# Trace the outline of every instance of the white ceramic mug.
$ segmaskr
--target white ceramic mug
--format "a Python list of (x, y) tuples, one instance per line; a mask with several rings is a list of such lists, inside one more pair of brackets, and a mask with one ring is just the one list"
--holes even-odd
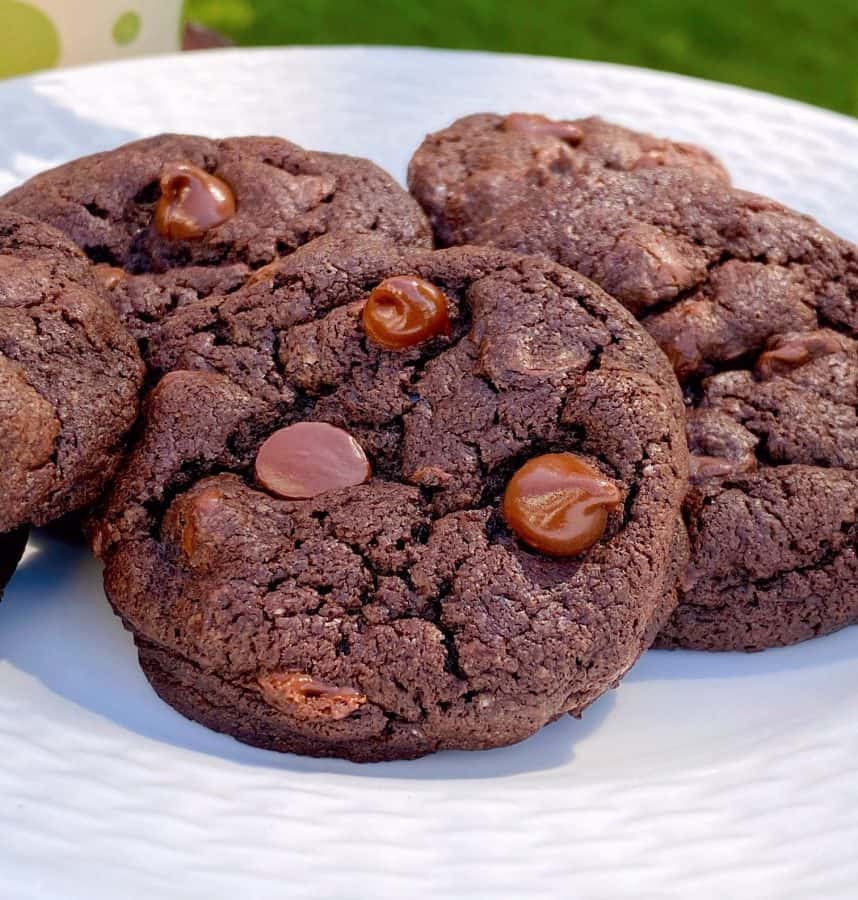
[(183, 0), (0, 0), (0, 78), (41, 69), (179, 50)]

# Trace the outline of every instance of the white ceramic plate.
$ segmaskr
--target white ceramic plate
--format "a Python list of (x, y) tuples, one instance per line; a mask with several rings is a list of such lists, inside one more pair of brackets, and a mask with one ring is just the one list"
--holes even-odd
[[(101, 590), (99, 568), (81, 548), (39, 534), (0, 607), (0, 897), (5, 898), (319, 898), (656, 898), (855, 898), (858, 890), (858, 627), (804, 645), (754, 656), (651, 653), (580, 721), (562, 720), (518, 747), (478, 754), (446, 753), (417, 762), (362, 766), (276, 755), (252, 749), (184, 720), (156, 698), (138, 671), (130, 639), (111, 615)], [(565, 116), (598, 113), (633, 126), (705, 143), (721, 155), (740, 183), (807, 210), (852, 239), (858, 239), (858, 121), (739, 89), (620, 67), (520, 57), (390, 49), (221, 51), (53, 73), (0, 85), (0, 191), (49, 165), (162, 130), (213, 134), (274, 133), (311, 147), (367, 155), (400, 176), (421, 136), (470, 111), (524, 109)]]

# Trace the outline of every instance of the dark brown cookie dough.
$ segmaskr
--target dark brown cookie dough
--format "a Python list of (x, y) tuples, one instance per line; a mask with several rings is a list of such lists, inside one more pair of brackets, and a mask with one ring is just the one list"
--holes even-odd
[[(674, 607), (676, 580), (688, 553), (679, 514), (687, 476), (681, 397), (667, 362), (628, 313), (587, 280), (557, 265), (493, 250), (463, 248), (444, 251), (394, 249), (372, 239), (322, 239), (275, 263), (234, 294), (182, 307), (152, 338), (152, 358), (166, 375), (150, 396), (139, 443), (119, 476), (93, 533), (93, 545), (106, 564), (106, 590), (115, 609), (135, 635), (143, 668), (162, 697), (190, 718), (264, 748), (365, 761), (413, 757), (444, 748), (487, 748), (521, 740), (566, 711), (576, 714), (618, 681), (651, 641)], [(512, 474), (534, 456), (573, 452), (598, 476), (609, 513), (580, 554), (556, 558), (528, 548), (507, 526), (500, 504)], [(420, 278), (447, 297), (449, 326), (404, 349), (386, 349), (365, 332), (365, 302), (381, 283), (397, 275)], [(257, 460), (258, 448), (280, 429), (298, 422), (326, 422), (348, 433), (360, 446), (341, 482), (332, 476), (329, 454), (352, 453), (339, 437), (313, 465), (312, 478), (277, 477), (276, 448), (293, 442), (280, 435)], [(348, 486), (318, 493), (318, 482)]]
[(42, 525), (93, 501), (118, 466), (128, 431), (136, 418), (144, 371), (137, 348), (107, 301), (87, 259), (68, 239), (51, 227), (7, 211), (0, 211), (0, 470), (4, 474), (0, 508), (0, 534), (28, 524)]
[(428, 135), (411, 160), (408, 175), (410, 189), (427, 213), (440, 246), (491, 242), (500, 226), (495, 221), (508, 209), (512, 214), (529, 195), (546, 209), (535, 211), (548, 216), (554, 201), (564, 203), (563, 195), (581, 180), (598, 182), (612, 174), (677, 168), (694, 172), (728, 184), (730, 178), (717, 158), (695, 145), (668, 141), (608, 123), (596, 117), (559, 122), (532, 115), (516, 113), (505, 116), (485, 113), (464, 117), (441, 131)]
[[(799, 641), (858, 621), (858, 564), (856, 560), (858, 406), (858, 256), (854, 247), (807, 218), (767, 199), (734, 189), (697, 166), (622, 167), (556, 172), (541, 182), (533, 166), (505, 163), (505, 148), (514, 146), (523, 161), (521, 143), (488, 119), (472, 138), (473, 120), (464, 120), (426, 142), (411, 162), (411, 183), (446, 243), (468, 241), (546, 255), (591, 277), (637, 315), (671, 359), (686, 392), (693, 486), (686, 507), (693, 550), (682, 603), (659, 642), (665, 646), (752, 650)], [(504, 199), (487, 206), (486, 193), (469, 185), (504, 183)], [(530, 146), (533, 156), (546, 153), (544, 137)]]
[[(223, 293), (234, 289), (251, 271), (321, 235), (343, 231), (364, 232), (404, 245), (430, 246), (430, 229), (416, 202), (388, 175), (366, 159), (309, 151), (275, 137), (244, 137), (216, 140), (195, 136), (166, 134), (133, 142), (114, 150), (79, 159), (35, 177), (0, 200), (1, 205), (49, 223), (65, 232), (93, 261), (122, 271), (104, 273), (115, 289), (115, 305), (136, 337), (146, 337), (151, 323), (170, 313), (175, 307), (216, 291)], [(206, 205), (206, 186), (184, 177), (169, 178), (170, 171), (184, 164), (195, 168), (199, 177), (213, 179), (232, 199), (215, 214)], [(165, 190), (175, 190), (180, 210), (165, 210)], [(187, 214), (190, 209), (202, 229), (188, 237)], [(165, 232), (157, 222), (173, 223)]]

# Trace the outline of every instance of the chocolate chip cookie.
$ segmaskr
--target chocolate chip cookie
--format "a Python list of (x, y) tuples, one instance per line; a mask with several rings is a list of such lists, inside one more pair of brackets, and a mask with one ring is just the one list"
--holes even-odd
[(239, 286), (251, 271), (321, 235), (341, 231), (371, 233), (403, 245), (430, 246), (430, 229), (417, 204), (390, 176), (365, 159), (309, 151), (275, 137), (244, 137), (215, 140), (197, 136), (166, 134), (133, 142), (114, 150), (79, 159), (37, 176), (5, 196), (1, 205), (49, 223), (65, 232), (97, 264), (125, 324), (139, 338), (145, 338), (151, 325), (184, 304), (216, 292), (225, 293)]
[(629, 314), (589, 281), (556, 264), (489, 249), (401, 250), (368, 238), (325, 237), (268, 266), (234, 294), (180, 307), (152, 339), (152, 357), (166, 374), (148, 398), (141, 438), (116, 481), (93, 532), (93, 546), (104, 560), (106, 593), (136, 640), (143, 669), (160, 695), (183, 714), (246, 742), (277, 750), (363, 761), (414, 757), (444, 748), (484, 749), (521, 740), (565, 712), (577, 714), (624, 675), (670, 615), (688, 547), (679, 514), (687, 482), (681, 396), (668, 363)]
[(509, 115), (479, 114), (464, 117), (442, 131), (429, 135), (414, 155), (409, 168), (409, 187), (429, 216), (440, 246), (492, 242), (500, 226), (496, 221), (507, 210), (513, 216), (527, 196), (533, 198), (534, 211), (548, 217), (555, 201), (562, 204), (571, 185), (581, 180), (597, 181), (611, 173), (636, 172), (680, 168), (729, 184), (729, 176), (720, 162), (709, 152), (695, 145), (669, 141), (624, 128), (596, 117), (558, 122), (536, 114), (515, 113)]
[[(580, 153), (577, 137), (536, 136), (524, 147), (522, 134), (498, 116), (464, 120), (426, 141), (411, 163), (411, 185), (431, 215), (443, 243), (468, 241), (548, 256), (592, 278), (636, 314), (671, 359), (686, 394), (693, 484), (685, 506), (693, 551), (680, 606), (658, 641), (662, 646), (753, 650), (796, 642), (858, 621), (858, 422), (855, 415), (858, 402), (858, 258), (855, 247), (805, 217), (767, 199), (732, 188), (707, 166), (666, 164), (655, 168), (544, 165), (543, 158), (563, 160)], [(498, 203), (483, 185), (504, 184)]]
[(59, 231), (11, 212), (0, 210), (0, 466), (4, 484), (0, 500), (0, 534), (25, 525), (42, 525), (94, 501), (118, 465), (128, 431), (136, 418), (144, 368), (134, 341), (123, 328), (99, 284), (86, 257)]

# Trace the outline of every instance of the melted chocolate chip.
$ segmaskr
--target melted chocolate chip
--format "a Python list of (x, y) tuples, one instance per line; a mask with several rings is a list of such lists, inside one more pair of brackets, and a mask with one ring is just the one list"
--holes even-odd
[(197, 560), (201, 546), (205, 545), (207, 534), (211, 534), (211, 529), (208, 524), (211, 519), (216, 517), (224, 498), (223, 492), (215, 488), (207, 488), (195, 496), (189, 505), (184, 517), (184, 523), (181, 533), (181, 548), (187, 560), (193, 565)]
[(743, 466), (725, 458), (707, 455), (700, 455), (692, 454), (689, 458), (689, 469), (691, 481), (697, 483), (712, 478), (724, 477), (740, 473), (749, 470), (747, 466)]
[(348, 432), (325, 423), (315, 422), (300, 422), (277, 431), (264, 442), (257, 453), (255, 469), (257, 479), (261, 486), (276, 496), (291, 499), (308, 499), (328, 491), (360, 484), (368, 480), (371, 475), (371, 466), (361, 446)]
[(260, 676), (257, 680), (266, 702), (279, 709), (298, 718), (335, 721), (346, 718), (367, 701), (367, 696), (352, 688), (332, 685), (318, 680), (307, 674), (298, 672), (285, 672)]
[(698, 407), (688, 409), (686, 425), (687, 442), (690, 453), (690, 475), (692, 482), (699, 483), (708, 479), (742, 475), (757, 470), (756, 450), (759, 444), (759, 438), (724, 412), (716, 408)]
[(362, 317), (364, 329), (370, 339), (384, 348), (395, 350), (404, 349), (431, 339), (441, 334), (448, 335), (450, 331), (449, 303), (443, 292), (433, 284), (416, 276), (403, 276), (389, 277), (374, 288), (364, 307)]
[(580, 143), (583, 138), (583, 134), (579, 127), (570, 121), (553, 120), (545, 116), (537, 114), (513, 113), (506, 116), (502, 126), (505, 131), (520, 132), (537, 136), (546, 136), (555, 137), (574, 145)]
[(98, 280), (106, 290), (113, 290), (125, 277), (126, 273), (122, 268), (105, 263), (100, 263), (94, 266), (93, 270)]
[(770, 340), (768, 348), (758, 357), (755, 368), (756, 373), (761, 379), (766, 380), (778, 375), (782, 375), (809, 362), (842, 349), (842, 343), (834, 332), (823, 330), (794, 333), (780, 335)]
[(685, 331), (680, 331), (659, 341), (659, 345), (669, 360), (679, 381), (684, 382), (693, 374), (697, 372), (702, 363), (702, 357), (696, 340), (696, 336), (692, 328)]
[(609, 512), (620, 504), (623, 496), (616, 485), (582, 459), (570, 453), (552, 453), (534, 457), (518, 469), (509, 482), (503, 500), (503, 514), (509, 526), (524, 542), (538, 551), (551, 556), (571, 556), (586, 550), (597, 542), (604, 532)]
[(162, 237), (172, 240), (200, 239), (206, 232), (232, 218), (236, 210), (236, 199), (230, 186), (223, 180), (189, 163), (171, 163), (164, 166), (160, 179), (161, 197), (155, 209), (155, 228)]

